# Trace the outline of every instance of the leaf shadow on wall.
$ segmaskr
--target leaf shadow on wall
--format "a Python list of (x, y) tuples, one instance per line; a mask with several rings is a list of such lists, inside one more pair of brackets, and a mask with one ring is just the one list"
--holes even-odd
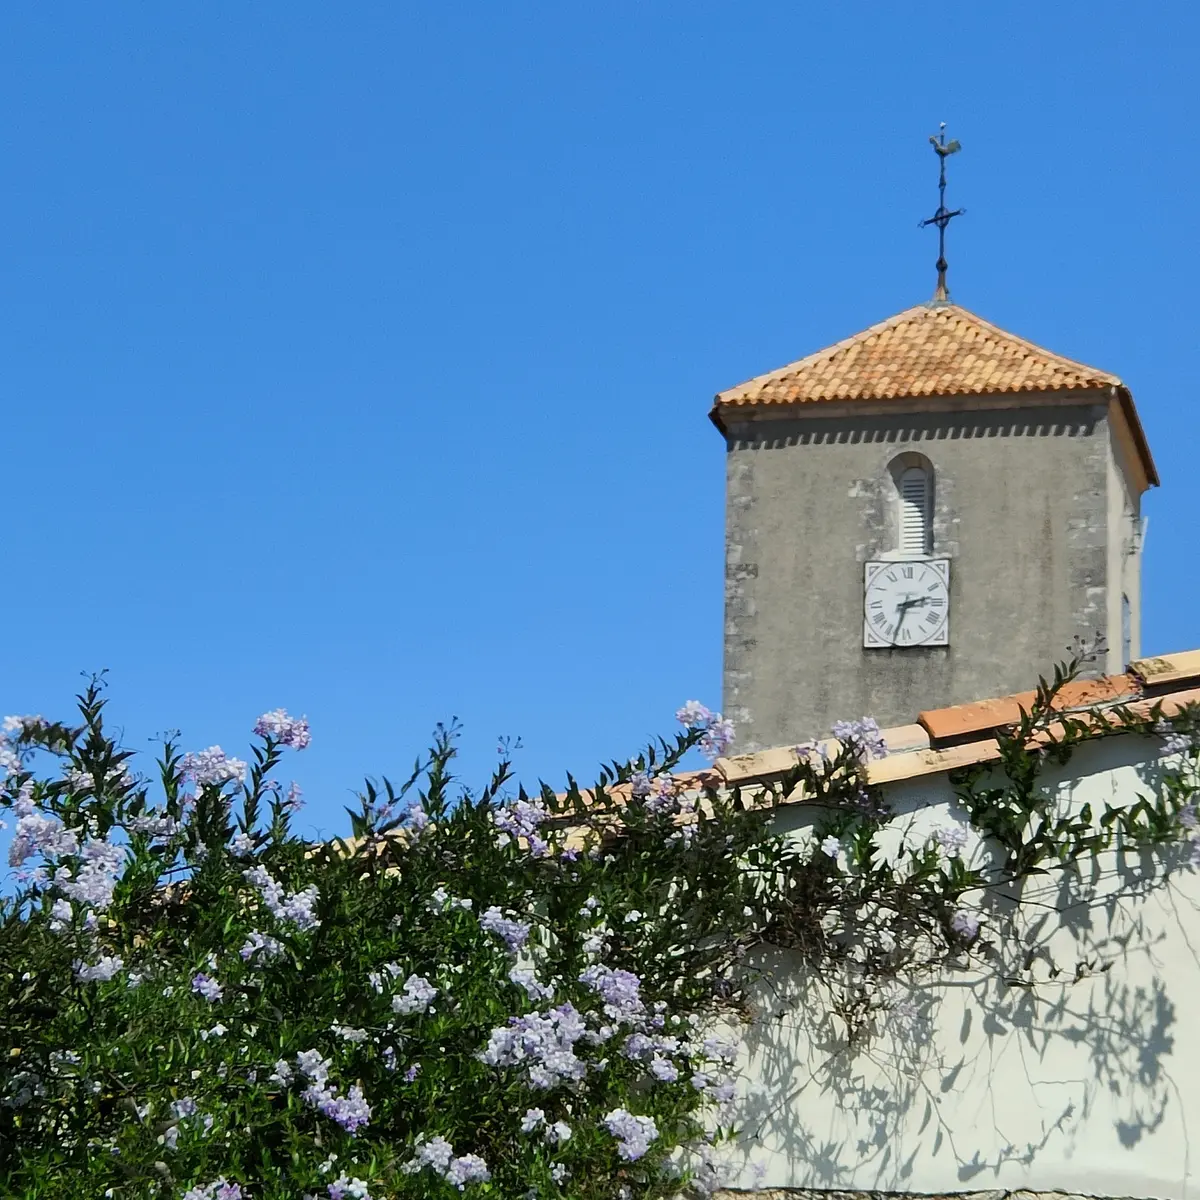
[[(792, 952), (767, 947), (746, 965), (762, 972), (750, 992), (752, 1022), (739, 1032), (752, 1084), (738, 1110), (741, 1155), (770, 1166), (769, 1184), (795, 1186), (920, 1191), (931, 1176), (980, 1185), (1029, 1166), (1053, 1144), (1055, 1163), (1104, 1143), (1115, 1153), (1131, 1153), (1166, 1121), (1183, 1122), (1171, 1069), (1179, 1013), (1174, 995), (1192, 996), (1200, 979), (1200, 887), (1194, 887), (1186, 850), (1177, 845), (1152, 851), (1114, 852), (1070, 872), (1029, 881), (1019, 897), (994, 895), (987, 910), (990, 950), (985, 961), (906, 988), (882, 990), (869, 1038), (849, 1046), (844, 1027), (830, 1013), (828, 984), (813, 977)], [(1185, 1172), (1182, 1164), (1161, 1164), (1168, 1177)]]

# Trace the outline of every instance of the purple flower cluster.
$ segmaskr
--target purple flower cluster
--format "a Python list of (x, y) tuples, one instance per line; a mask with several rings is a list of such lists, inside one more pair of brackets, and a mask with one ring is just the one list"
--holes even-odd
[(655, 1054), (650, 1063), (650, 1071), (660, 1082), (676, 1082), (680, 1076), (677, 1068), (670, 1060)]
[(657, 815), (674, 810), (676, 806), (676, 786), (671, 774), (663, 774), (652, 778), (646, 771), (637, 771), (630, 778), (631, 797), (636, 800), (643, 800), (648, 814)]
[(67, 867), (60, 867), (54, 874), (54, 882), (67, 896), (102, 911), (111, 904), (116, 884), (122, 873), (125, 863), (125, 851), (107, 841), (90, 839), (79, 853), (81, 864), (74, 875)]
[(698, 701), (690, 700), (676, 712), (676, 719), (688, 729), (699, 729), (703, 731), (699, 744), (700, 749), (712, 760), (722, 756), (732, 743), (734, 736), (734, 728), (732, 722), (726, 719), (718, 712), (714, 712)]
[(392, 997), (392, 1008), (395, 1013), (402, 1015), (410, 1015), (414, 1013), (424, 1013), (438, 993), (438, 989), (432, 986), (428, 980), (420, 975), (413, 974), (408, 977), (403, 986), (403, 993)]
[(367, 1183), (356, 1177), (349, 1177), (343, 1171), (337, 1180), (328, 1184), (327, 1189), (329, 1200), (372, 1200)]
[(18, 819), (14, 831), (14, 838), (9, 849), (9, 864), (15, 867), (19, 866), (32, 856), (38, 854), (50, 860), (78, 853), (79, 841), (77, 833), (68, 829), (56, 818), (48, 816), (36, 810), (31, 793), (31, 785), (26, 785), (14, 801), (12, 807)]
[(140, 816), (129, 818), (125, 823), (126, 829), (131, 833), (147, 835), (153, 841), (170, 838), (180, 830), (180, 824), (175, 818), (156, 812), (150, 812)]
[[(163, 1141), (169, 1149), (175, 1150), (180, 1131), (180, 1125), (185, 1122), (193, 1126), (199, 1126), (203, 1134), (209, 1133), (214, 1123), (212, 1115), (200, 1112), (196, 1101), (191, 1097), (184, 1097), (171, 1103), (171, 1111), (176, 1123), (166, 1130)], [(202, 1038), (207, 1039), (202, 1032)]]
[(645, 1006), (640, 997), (640, 981), (637, 975), (625, 970), (613, 969), (601, 964), (595, 964), (582, 971), (579, 980), (600, 996), (604, 1002), (604, 1012), (609, 1016), (620, 1021), (633, 1022), (645, 1015)]
[(680, 802), (676, 793), (676, 782), (670, 774), (664, 774), (657, 777), (654, 781), (651, 792), (644, 803), (648, 813), (655, 815), (674, 811), (677, 807), (681, 811), (685, 811), (686, 805)]
[(652, 1037), (640, 1032), (635, 1032), (626, 1037), (622, 1050), (625, 1057), (635, 1061), (648, 1061), (648, 1070), (660, 1082), (674, 1083), (679, 1079), (679, 1070), (669, 1057), (680, 1052), (680, 1039), (670, 1035)]
[(203, 972), (198, 972), (191, 980), (191, 989), (210, 1003), (215, 1003), (223, 997), (223, 989), (217, 981)]
[(0, 741), (0, 780), (6, 779), (10, 776), (19, 773), (23, 767), (20, 757)]
[(676, 713), (676, 719), (686, 727), (691, 728), (706, 725), (713, 719), (714, 713), (699, 701), (689, 700)]
[[(284, 812), (293, 813), (302, 809), (306, 805), (302, 798), (302, 790), (295, 781), (291, 781), (280, 803)], [(278, 796), (283, 791), (281, 783), (273, 779), (264, 781), (263, 788), (273, 792)]]
[(856, 721), (839, 721), (832, 728), (833, 736), (856, 755), (864, 763), (873, 759), (886, 757), (888, 752), (885, 740), (876, 720), (871, 717), (864, 717)]
[(254, 839), (252, 835), (246, 832), (240, 831), (229, 839), (229, 847), (232, 854), (238, 857), (244, 857), (252, 855), (254, 848)]
[(564, 1121), (560, 1120), (550, 1124), (546, 1122), (544, 1109), (538, 1108), (529, 1108), (525, 1113), (520, 1124), (520, 1129), (522, 1133), (528, 1134), (540, 1127), (544, 1126), (544, 1138), (550, 1145), (560, 1145), (569, 1140), (572, 1134), (571, 1127)]
[(652, 1118), (644, 1116), (637, 1116), (622, 1108), (618, 1108), (609, 1112), (603, 1119), (606, 1128), (618, 1141), (617, 1149), (621, 1158), (630, 1161), (641, 1158), (648, 1150), (651, 1144), (658, 1136), (657, 1126)]
[(802, 742), (797, 746), (792, 746), (792, 751), (801, 762), (807, 763), (811, 766), (815, 766), (818, 758), (827, 763), (830, 759), (829, 746), (824, 742), (818, 742), (815, 738), (811, 738), (806, 742)]
[(275, 938), (261, 934), (258, 930), (251, 930), (239, 952), (242, 959), (254, 966), (260, 966), (281, 956), (285, 952), (282, 944)]
[(550, 814), (540, 801), (512, 800), (500, 807), (492, 810), (492, 823), (500, 832), (502, 846), (511, 838), (525, 838), (529, 845), (529, 852), (535, 858), (545, 858), (550, 852), (550, 847), (545, 838), (538, 836), (538, 830)]
[(530, 968), (514, 967), (509, 972), (509, 980), (524, 990), (529, 1000), (535, 1002), (553, 1000), (554, 992), (553, 986), (541, 984), (534, 971)]
[(622, 1049), (624, 1056), (632, 1060), (643, 1060), (653, 1054), (662, 1052), (675, 1053), (679, 1047), (678, 1038), (666, 1036), (653, 1037), (641, 1032), (633, 1032), (626, 1037)]
[(564, 1082), (583, 1080), (587, 1068), (574, 1052), (574, 1046), (587, 1032), (582, 1015), (568, 1002), (553, 1009), (509, 1018), (508, 1025), (493, 1029), (486, 1047), (479, 1055), (480, 1060), (490, 1066), (520, 1066), (526, 1068), (531, 1085), (540, 1089), (550, 1089)]
[(453, 897), (443, 886), (439, 886), (431, 893), (426, 905), (426, 910), (432, 913), (439, 913), (445, 911), (447, 907), (451, 910), (458, 909), (469, 912), (473, 907), (473, 900), (466, 898)]
[(18, 742), (28, 739), (45, 730), (49, 724), (43, 716), (39, 715), (6, 716), (0, 726), (0, 740), (7, 741), (11, 735), (15, 735)]
[(519, 987), (535, 1003), (546, 1000), (554, 1000), (554, 989), (552, 984), (544, 984), (530, 967), (514, 967), (509, 973), (509, 979)]
[(309, 724), (306, 717), (292, 718), (282, 707), (263, 714), (258, 718), (253, 728), (254, 735), (269, 738), (281, 746), (302, 750), (310, 744), (311, 738)]
[(78, 959), (73, 965), (76, 976), (81, 982), (109, 982), (124, 966), (124, 960), (119, 956), (101, 956), (95, 964), (87, 964)]
[(490, 1180), (490, 1172), (484, 1160), (479, 1155), (469, 1154), (455, 1157), (452, 1145), (440, 1136), (427, 1140), (424, 1135), (419, 1135), (414, 1146), (415, 1153), (413, 1158), (400, 1167), (404, 1174), (414, 1174), (427, 1167), (462, 1191), (468, 1183)]
[(62, 932), (73, 918), (74, 914), (71, 903), (63, 898), (58, 898), (52, 906), (50, 927), (53, 932)]
[(182, 1194), (181, 1200), (242, 1200), (243, 1194), (239, 1184), (227, 1182), (223, 1175), (215, 1181), (205, 1185), (197, 1185)]
[(515, 953), (525, 945), (531, 928), (530, 924), (505, 917), (498, 906), (490, 906), (479, 918), (480, 927), (486, 932), (493, 933), (502, 939), (510, 951)]
[(179, 769), (183, 777), (192, 779), (198, 787), (211, 786), (220, 788), (231, 782), (244, 783), (247, 765), (244, 761), (226, 756), (219, 746), (212, 746), (205, 750), (184, 755), (180, 760)]
[(539, 800), (525, 800), (517, 799), (501, 805), (492, 810), (492, 824), (503, 833), (509, 834), (513, 838), (532, 838), (550, 814)]
[(700, 740), (699, 745), (700, 749), (711, 761), (719, 758), (727, 752), (734, 739), (735, 730), (732, 721), (717, 714), (708, 726)]
[(322, 1058), (316, 1049), (297, 1054), (297, 1067), (301, 1074), (310, 1081), (309, 1085), (301, 1094), (303, 1099), (353, 1135), (370, 1121), (371, 1110), (360, 1087), (354, 1084), (345, 1096), (339, 1096), (337, 1087), (329, 1083), (330, 1060)]
[(72, 792), (82, 792), (94, 789), (95, 781), (91, 773), (79, 768), (73, 767), (64, 772), (64, 778)]
[(259, 889), (269, 910), (278, 920), (295, 926), (302, 931), (312, 930), (321, 924), (315, 914), (315, 907), (319, 900), (319, 892), (315, 885), (311, 885), (299, 892), (287, 893), (262, 866), (247, 869), (243, 874), (247, 881)]
[(1173, 732), (1165, 737), (1162, 746), (1162, 750), (1165, 755), (1185, 754), (1191, 749), (1192, 741), (1187, 734)]
[(973, 940), (979, 933), (980, 921), (978, 916), (966, 910), (960, 909), (953, 914), (950, 921), (950, 929), (967, 940)]

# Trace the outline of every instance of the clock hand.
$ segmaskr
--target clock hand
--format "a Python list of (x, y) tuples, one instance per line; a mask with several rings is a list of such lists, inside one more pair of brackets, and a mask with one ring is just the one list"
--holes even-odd
[(899, 617), (893, 637), (893, 641), (898, 637), (905, 618), (910, 609), (922, 605), (927, 602), (928, 597), (922, 596), (916, 597), (906, 594), (904, 599), (898, 603), (898, 607)]

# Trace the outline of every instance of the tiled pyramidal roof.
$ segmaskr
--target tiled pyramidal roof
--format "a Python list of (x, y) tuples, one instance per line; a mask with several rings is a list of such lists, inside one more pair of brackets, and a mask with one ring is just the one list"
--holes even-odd
[(803, 404), (840, 400), (864, 400), (1121, 387), (1120, 378), (1055, 354), (1004, 331), (963, 308), (946, 302), (915, 306), (830, 347), (716, 395), (714, 416), (722, 409), (746, 406)]

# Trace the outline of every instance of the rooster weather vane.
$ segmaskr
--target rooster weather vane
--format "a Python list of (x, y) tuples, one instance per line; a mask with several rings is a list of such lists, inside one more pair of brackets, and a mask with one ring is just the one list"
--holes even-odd
[(939, 232), (939, 256), (935, 265), (938, 273), (934, 301), (948, 302), (949, 294), (946, 282), (946, 275), (948, 266), (945, 256), (945, 229), (953, 218), (965, 214), (966, 209), (947, 210), (945, 203), (946, 175), (946, 159), (961, 149), (959, 141), (955, 139), (947, 143), (945, 136), (946, 124), (941, 122), (939, 135), (930, 137), (930, 142), (939, 158), (939, 207), (933, 216), (920, 222), (919, 227), (924, 228), (930, 225), (936, 225)]

